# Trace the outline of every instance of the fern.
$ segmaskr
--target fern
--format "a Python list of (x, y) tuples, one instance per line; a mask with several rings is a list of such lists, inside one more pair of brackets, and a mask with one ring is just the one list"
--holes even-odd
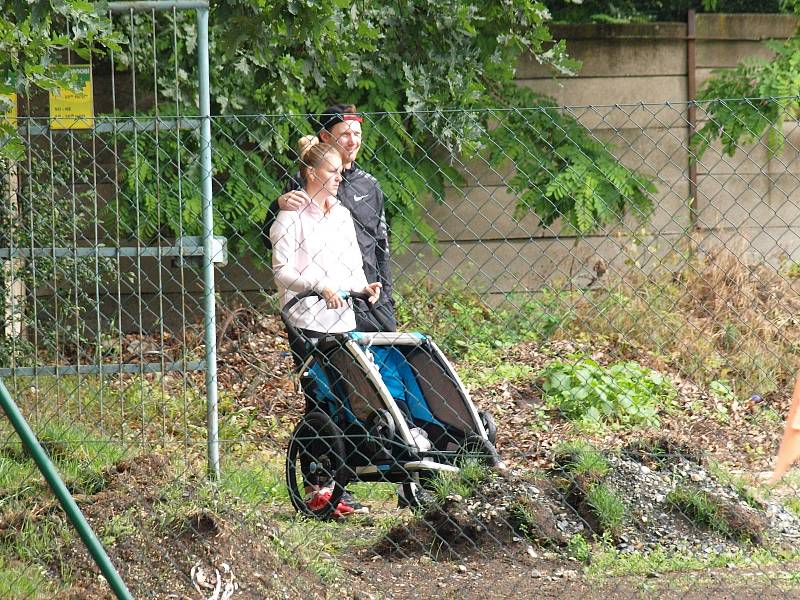
[(795, 37), (783, 42), (768, 41), (764, 44), (776, 54), (772, 60), (757, 58), (744, 59), (734, 70), (716, 70), (698, 95), (699, 107), (705, 111), (709, 121), (693, 136), (691, 142), (696, 160), (700, 160), (712, 143), (719, 141), (725, 154), (732, 157), (740, 145), (751, 144), (763, 138), (771, 155), (778, 155), (784, 148), (783, 123), (788, 119), (797, 117), (800, 92), (800, 39)]
[(536, 214), (544, 226), (551, 226), (559, 217), (580, 234), (587, 233), (620, 221), (629, 210), (639, 219), (648, 217), (653, 208), (652, 195), (657, 189), (651, 179), (628, 169), (613, 155), (610, 147), (594, 138), (589, 131), (574, 119), (553, 107), (550, 101), (523, 88), (505, 92), (519, 105), (531, 107), (508, 112), (504, 124), (491, 132), (490, 159), (495, 168), (503, 164), (514, 166), (515, 171), (508, 183), (508, 190), (519, 198), (515, 215), (519, 218), (529, 211)]

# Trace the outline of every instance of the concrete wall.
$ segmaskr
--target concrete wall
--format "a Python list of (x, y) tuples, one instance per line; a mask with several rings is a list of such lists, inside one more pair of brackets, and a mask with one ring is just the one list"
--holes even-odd
[[(483, 164), (464, 165), (468, 185), (449, 189), (444, 204), (430, 204), (430, 221), (438, 233), (440, 255), (420, 243), (412, 244), (412, 253), (395, 257), (398, 272), (436, 271), (442, 278), (458, 271), (479, 287), (495, 293), (542, 287), (543, 283), (572, 278), (580, 285), (594, 277), (593, 267), (601, 257), (611, 268), (623, 271), (635, 263), (646, 268), (686, 242), (686, 233), (692, 230), (689, 197), (687, 26), (684, 22), (628, 25), (566, 25), (554, 27), (554, 37), (567, 39), (568, 53), (584, 62), (578, 77), (554, 80), (535, 60), (522, 60), (517, 73), (519, 84), (552, 97), (598, 138), (613, 145), (615, 154), (623, 164), (653, 177), (658, 187), (653, 218), (641, 224), (632, 218), (607, 231), (577, 239), (565, 232), (558, 222), (548, 229), (540, 226), (534, 214), (517, 221), (511, 217), (516, 202), (503, 183), (503, 172), (495, 172)], [(800, 259), (799, 183), (800, 157), (800, 131), (796, 123), (784, 127), (788, 140), (783, 156), (771, 158), (763, 142), (744, 147), (733, 157), (723, 156), (718, 145), (709, 149), (698, 165), (697, 221), (693, 236), (703, 244), (732, 243), (743, 237), (745, 246), (760, 258), (776, 263), (786, 255)], [(797, 26), (794, 16), (762, 15), (697, 15), (695, 57), (698, 90), (714, 69), (732, 67), (747, 56), (771, 56), (762, 41), (792, 37)], [(698, 127), (702, 127), (706, 116), (702, 105), (697, 110)]]

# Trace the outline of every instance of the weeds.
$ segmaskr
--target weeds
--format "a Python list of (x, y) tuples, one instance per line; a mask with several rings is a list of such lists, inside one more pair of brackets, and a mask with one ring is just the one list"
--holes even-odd
[(138, 525), (135, 518), (136, 514), (136, 509), (130, 508), (124, 512), (113, 516), (103, 524), (98, 536), (104, 546), (113, 545), (126, 538), (133, 536), (139, 529)]
[(464, 366), (459, 369), (459, 377), (467, 388), (472, 389), (494, 385), (499, 382), (506, 381), (519, 381), (529, 379), (534, 370), (528, 365), (502, 362), (498, 364), (481, 365), (471, 364)]
[(559, 409), (566, 417), (591, 427), (613, 424), (625, 426), (654, 426), (659, 423), (657, 415), (659, 407), (670, 404), (677, 394), (671, 382), (659, 373), (631, 361), (602, 367), (595, 360), (576, 354), (570, 362), (555, 359), (540, 373), (547, 405)]
[(574, 534), (569, 538), (567, 545), (567, 553), (578, 561), (585, 564), (588, 563), (591, 557), (591, 548), (588, 542), (584, 536), (580, 534)]
[(575, 318), (562, 320), (557, 337), (571, 338), (583, 332), (613, 340), (624, 350), (645, 351), (677, 369), (683, 377), (708, 387), (714, 381), (728, 381), (730, 390), (737, 398), (748, 397), (754, 392), (764, 396), (779, 389), (793, 378), (800, 332), (793, 324), (800, 309), (800, 301), (789, 280), (765, 264), (747, 264), (743, 248), (729, 247), (698, 255), (688, 261), (677, 254), (665, 261), (666, 269), (647, 276), (628, 273), (624, 280), (608, 281), (605, 290), (593, 292), (573, 292), (568, 298), (558, 297), (574, 311)]
[(398, 321), (403, 329), (422, 331), (431, 335), (436, 342), (449, 357), (464, 360), (468, 363), (496, 367), (500, 364), (499, 351), (517, 342), (547, 338), (556, 330), (568, 311), (553, 292), (546, 291), (534, 296), (509, 296), (505, 307), (490, 307), (485, 297), (473, 289), (463, 279), (454, 277), (443, 283), (435, 282), (432, 278), (422, 277), (410, 282), (398, 284), (396, 292)]

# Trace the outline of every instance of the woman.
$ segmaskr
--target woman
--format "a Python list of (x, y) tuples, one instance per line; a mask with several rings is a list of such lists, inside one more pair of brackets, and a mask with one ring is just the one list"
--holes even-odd
[[(338, 202), (337, 193), (341, 180), (342, 159), (338, 150), (332, 145), (320, 143), (314, 135), (300, 139), (299, 150), (303, 190), (311, 200), (299, 211), (280, 211), (270, 230), (273, 271), (283, 307), (298, 293), (309, 290), (316, 290), (325, 300), (312, 297), (303, 299), (290, 310), (287, 318), (308, 337), (319, 337), (327, 333), (339, 333), (354, 330), (356, 326), (355, 313), (340, 295), (340, 291), (355, 291), (367, 293), (372, 304), (380, 298), (381, 282), (368, 283), (363, 270), (362, 258), (351, 213)], [(331, 497), (332, 489), (316, 481), (306, 481), (307, 504), (315, 510), (325, 505)], [(340, 517), (367, 509), (345, 491), (334, 512), (334, 516)], [(296, 364), (300, 365), (304, 354), (303, 342), (289, 332), (289, 340)]]
[[(297, 294), (309, 290), (316, 290), (325, 300), (313, 297), (302, 300), (290, 310), (289, 319), (293, 324), (311, 337), (354, 330), (356, 326), (353, 310), (339, 293), (343, 291), (367, 292), (373, 305), (380, 296), (381, 286), (380, 282), (368, 283), (364, 274), (362, 259), (351, 214), (338, 202), (337, 193), (341, 180), (342, 159), (337, 149), (332, 145), (320, 143), (315, 136), (306, 136), (299, 141), (300, 171), (303, 182), (303, 190), (311, 201), (299, 211), (280, 211), (270, 230), (270, 238), (273, 248), (272, 259), (274, 275), (283, 306)], [(297, 340), (290, 340), (294, 353), (298, 352)]]

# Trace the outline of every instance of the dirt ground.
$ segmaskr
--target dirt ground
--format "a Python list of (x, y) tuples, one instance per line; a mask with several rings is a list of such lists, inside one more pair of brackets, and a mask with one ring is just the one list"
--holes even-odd
[[(696, 571), (611, 578), (585, 575), (583, 566), (561, 550), (544, 549), (513, 540), (484, 546), (458, 557), (433, 560), (425, 552), (383, 557), (369, 546), (336, 556), (339, 571), (333, 581), (324, 581), (287, 548), (283, 555), (276, 551), (276, 515), (246, 521), (223, 508), (170, 518), (157, 514), (159, 483), (166, 484), (160, 457), (151, 455), (116, 466), (102, 492), (80, 501), (89, 522), (97, 528), (122, 513), (132, 515), (137, 529), (106, 548), (135, 598), (213, 599), (244, 598), (326, 598), (379, 599), (456, 598), (480, 600), (507, 598), (696, 598), (700, 599), (800, 597), (795, 565)], [(285, 424), (295, 420), (303, 403), (289, 381), (290, 363), (280, 325), (275, 318), (243, 314), (241, 323), (232, 318), (220, 349), (220, 387), (237, 399), (239, 407), (250, 407)], [(709, 420), (707, 408), (714, 400), (687, 382), (676, 379), (684, 409), (664, 418), (661, 431), (683, 440), (756, 480), (777, 447), (780, 426), (767, 427), (757, 418), (760, 406), (735, 406), (726, 421)], [(539, 393), (533, 384), (503, 382), (472, 392), (476, 404), (493, 412), (498, 425), (498, 449), (511, 465), (530, 469), (550, 467), (551, 451), (558, 441), (576, 436), (570, 424), (543, 413)], [(110, 598), (112, 594), (83, 547), (77, 543), (64, 550), (75, 569), (75, 583), (59, 597), (74, 599)], [(526, 344), (509, 351), (508, 360), (538, 368), (554, 356), (570, 354), (580, 347), (572, 343), (556, 343), (544, 348)], [(613, 431), (589, 436), (600, 448), (618, 448), (644, 434)], [(608, 347), (590, 348), (600, 363), (611, 360)], [(788, 394), (771, 401), (776, 412), (788, 408)], [(157, 536), (150, 528), (155, 518), (165, 525)], [(349, 524), (347, 535), (359, 535), (358, 525)], [(278, 515), (285, 524), (291, 510), (288, 506), (285, 515)], [(226, 583), (233, 594), (225, 596)], [(280, 446), (282, 440), (266, 441)]]

